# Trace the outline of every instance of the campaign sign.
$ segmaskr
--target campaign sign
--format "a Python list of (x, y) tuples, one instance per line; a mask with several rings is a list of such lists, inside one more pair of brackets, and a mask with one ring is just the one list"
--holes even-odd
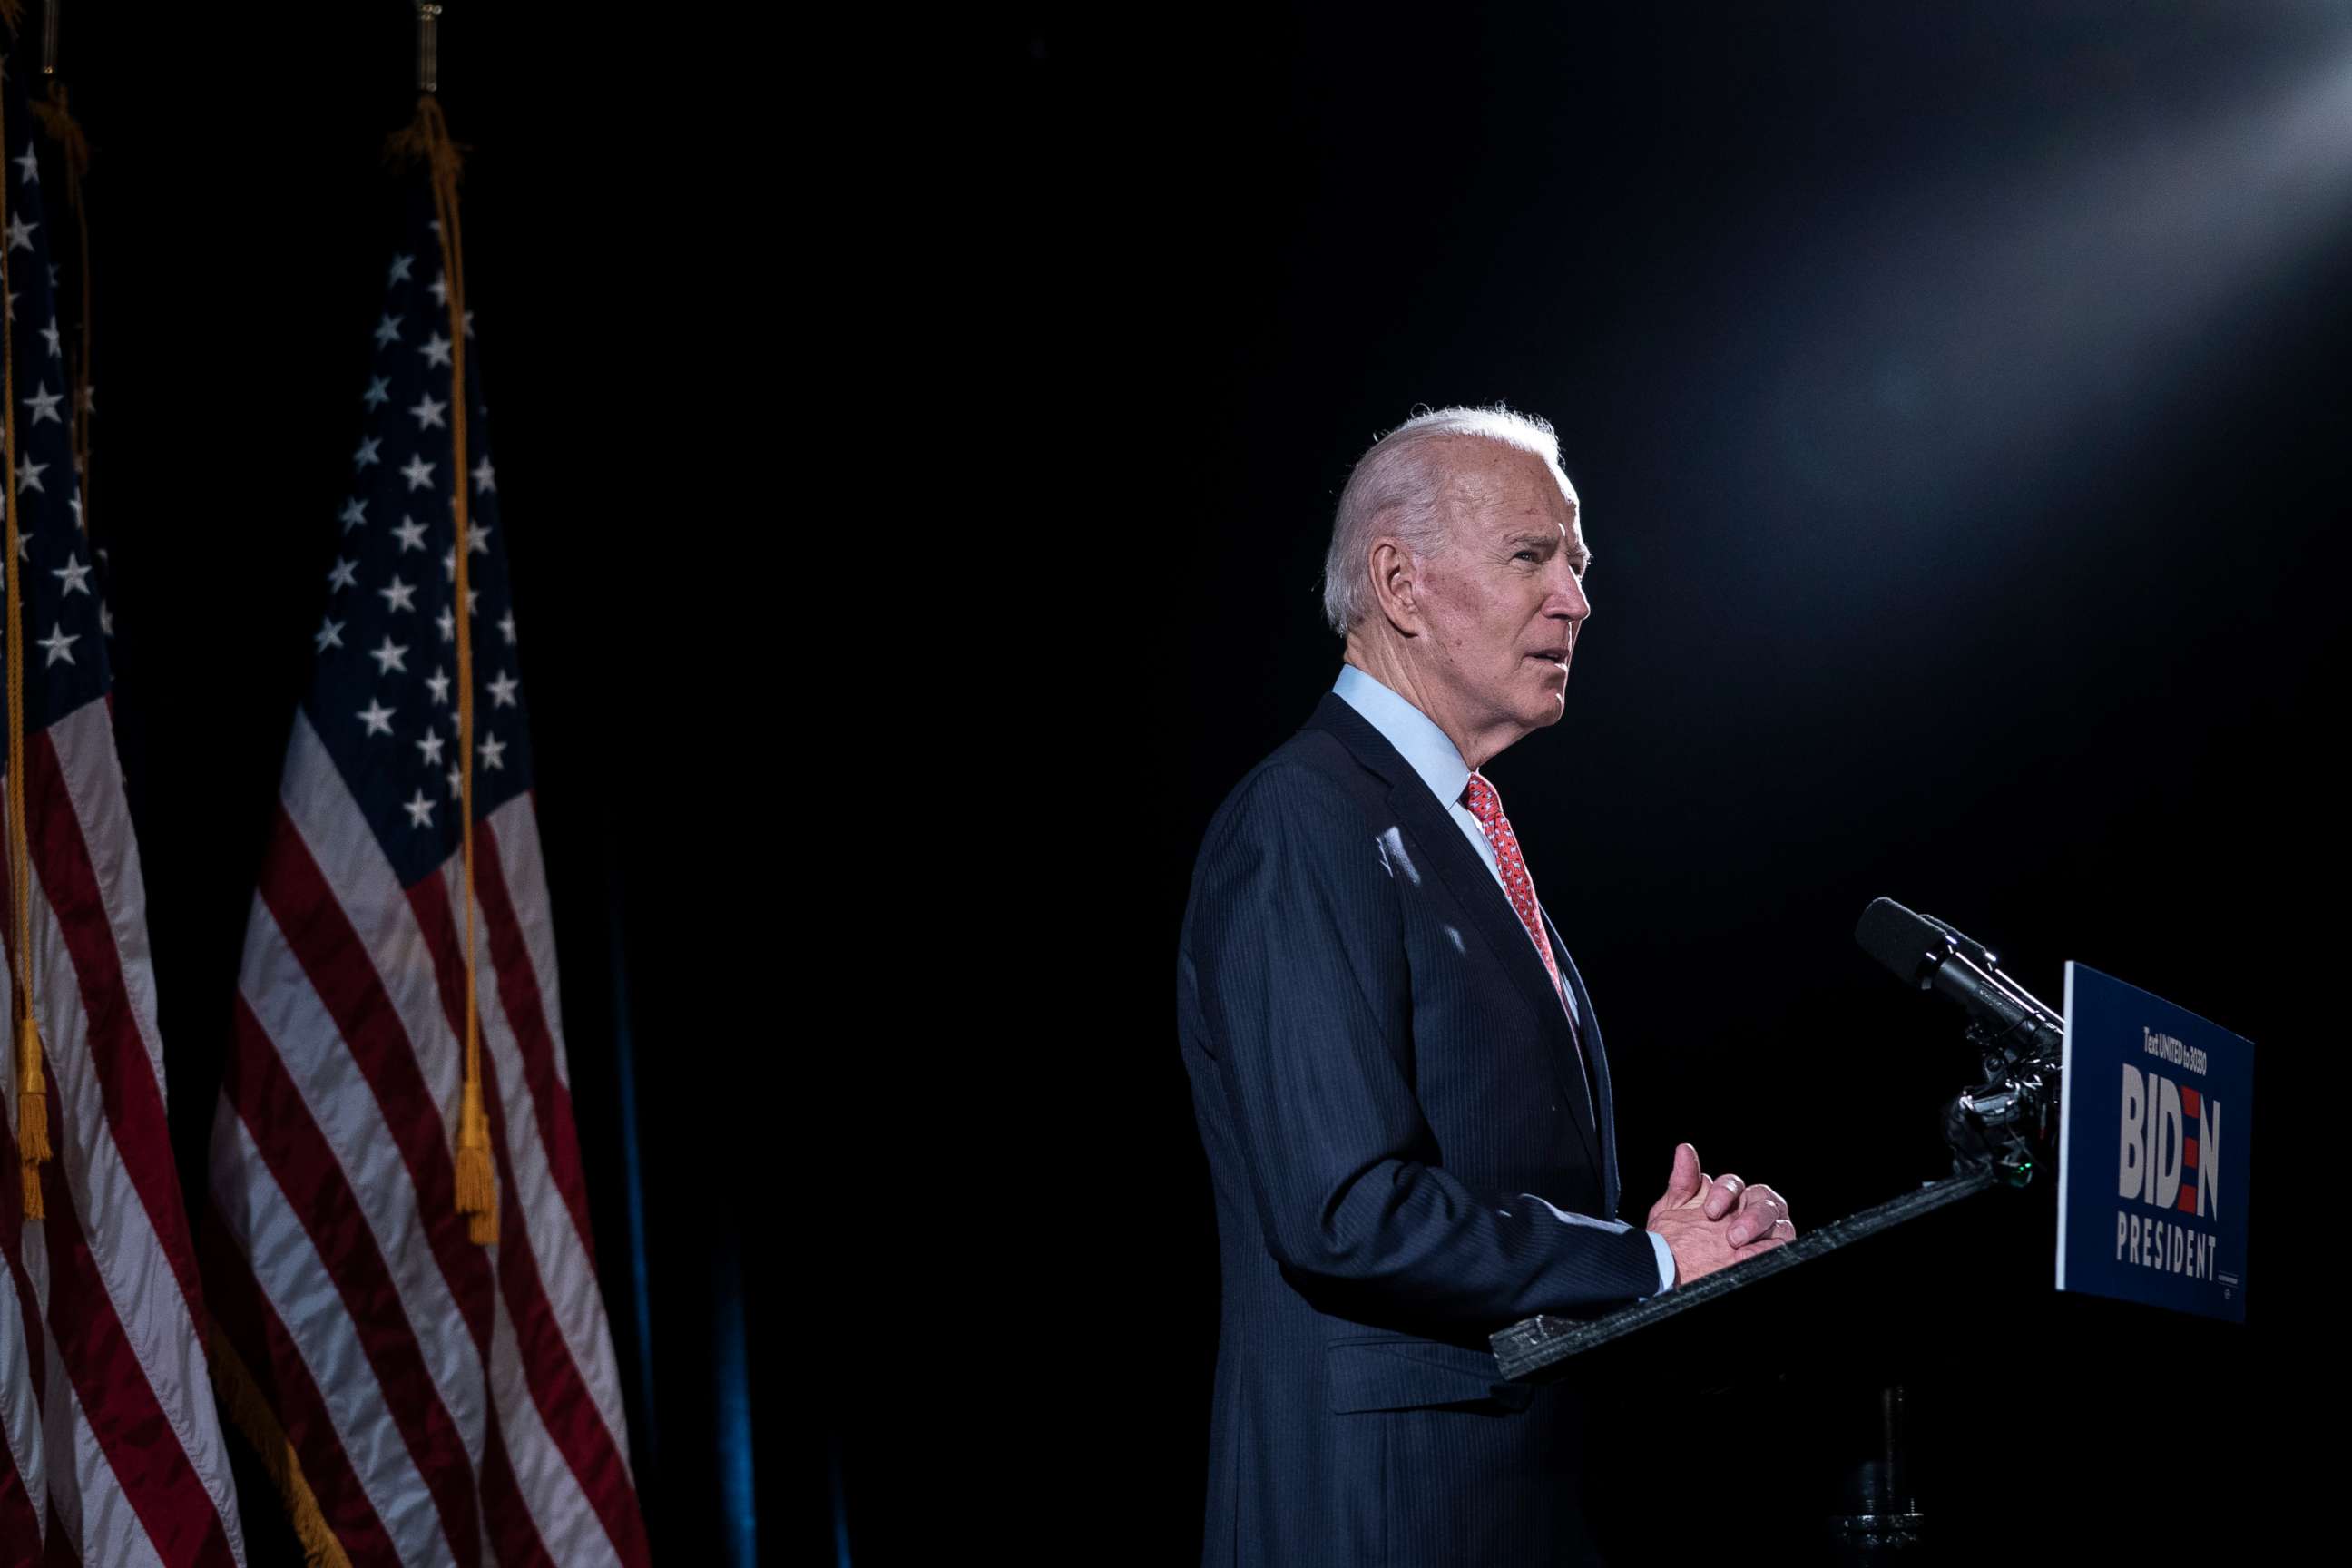
[(2242, 1322), (2246, 1298), (2246, 1246), (2253, 1044), (2145, 992), (2071, 961), (2065, 970), (2057, 1280), (2059, 1289), (2086, 1292)]

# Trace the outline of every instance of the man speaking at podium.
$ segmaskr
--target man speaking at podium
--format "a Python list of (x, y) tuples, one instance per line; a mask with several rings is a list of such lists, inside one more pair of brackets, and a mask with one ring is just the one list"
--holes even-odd
[[(1499, 1383), (1486, 1335), (1537, 1312), (1587, 1316), (1688, 1282), (1794, 1235), (1785, 1203), (1768, 1187), (1706, 1177), (1687, 1143), (1642, 1230), (1622, 1223), (1608, 1064), (1596, 1016), (1484, 764), (1523, 736), (1559, 720), (1577, 634), (1590, 614), (1578, 502), (1548, 424), (1501, 409), (1449, 409), (1414, 418), (1377, 443), (1354, 468), (1339, 500), (1326, 568), (1324, 610), (1345, 644), (1345, 667), (1304, 728), (1248, 773), (1214, 816), (1199, 854), (1180, 944), (1179, 1030), (1215, 1194), (1223, 1279), (1203, 1562), (1209, 1564), (1533, 1564), (1591, 1560), (1578, 1497), (1583, 1421), (1566, 1390)], [(1574, 901), (1573, 861), (1553, 849), (1540, 884), (1559, 908)]]

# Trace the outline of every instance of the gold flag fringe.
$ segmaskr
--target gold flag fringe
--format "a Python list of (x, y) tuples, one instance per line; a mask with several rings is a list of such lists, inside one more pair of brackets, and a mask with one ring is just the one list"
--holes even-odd
[(352, 1568), (350, 1558), (334, 1534), (300, 1466), (299, 1456), (256, 1380), (217, 1325), (209, 1328), (207, 1348), (214, 1385), (224, 1413), (244, 1433), (279, 1492), (310, 1568)]

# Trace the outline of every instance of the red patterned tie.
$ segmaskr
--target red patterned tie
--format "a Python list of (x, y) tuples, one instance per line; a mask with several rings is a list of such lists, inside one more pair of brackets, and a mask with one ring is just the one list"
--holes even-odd
[(1505, 890), (1521, 923), (1540, 953), (1548, 973), (1566, 1006), (1561, 975), (1543, 928), (1532, 883), (1515, 835), (1493, 786), (1475, 771), (1469, 775), (1465, 791), (1465, 804), (1481, 826), (1495, 853)]

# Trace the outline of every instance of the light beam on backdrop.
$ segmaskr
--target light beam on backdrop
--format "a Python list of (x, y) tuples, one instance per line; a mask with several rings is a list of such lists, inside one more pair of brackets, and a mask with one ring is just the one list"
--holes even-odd
[[(1903, 198), (1830, 231), (1834, 260), (1782, 285), (1801, 300), (1780, 316), (1793, 340), (1769, 384), (1769, 416), (1750, 423), (1764, 466), (1795, 475), (1852, 521), (1874, 531), (1980, 502), (1990, 483), (2012, 494), (2023, 478), (2065, 458), (2086, 418), (2149, 416), (2172, 390), (2231, 372), (2231, 331), (2263, 293), (2344, 237), (2352, 221), (2352, 37), (2317, 67), (2270, 89), (2157, 130), (2069, 139), (2029, 167), (1986, 161), (1959, 179), (1930, 177)], [(1843, 553), (1851, 541), (1830, 529), (1815, 547)], [(1900, 567), (1901, 552), (1874, 558)]]

